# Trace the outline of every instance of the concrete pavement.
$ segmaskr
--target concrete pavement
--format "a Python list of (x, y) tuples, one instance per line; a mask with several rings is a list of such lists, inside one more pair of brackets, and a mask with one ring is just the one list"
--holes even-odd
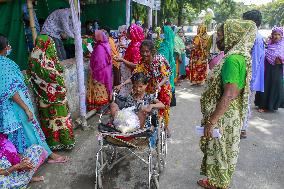
[[(284, 117), (284, 111), (281, 110), (275, 113), (258, 114), (253, 107), (253, 112), (248, 133), (248, 138), (241, 141), (241, 150), (238, 164), (231, 187), (233, 189), (282, 189), (284, 185)], [(160, 178), (160, 189), (199, 189), (195, 182), (200, 178), (199, 171), (200, 162), (202, 157), (199, 147), (199, 139), (195, 134), (195, 126), (200, 124), (201, 118), (199, 100), (202, 89), (202, 87), (192, 87), (186, 82), (177, 88), (177, 100), (178, 106), (172, 109), (171, 114), (171, 119), (172, 137), (169, 141), (168, 149), (167, 166), (165, 171)], [(95, 130), (83, 131), (75, 131), (77, 138), (77, 145), (73, 151), (61, 153), (72, 157), (72, 161), (66, 164), (61, 164), (45, 165), (39, 169), (38, 175), (44, 175), (46, 179), (44, 183), (36, 183), (31, 185), (31, 189), (94, 189), (95, 154), (98, 148)], [(105, 174), (104, 181), (105, 188), (110, 189), (141, 189), (146, 188), (147, 178), (147, 167), (134, 158), (129, 158), (117, 165), (109, 172)], [(93, 125), (97, 125), (97, 120), (93, 119), (90, 123)]]

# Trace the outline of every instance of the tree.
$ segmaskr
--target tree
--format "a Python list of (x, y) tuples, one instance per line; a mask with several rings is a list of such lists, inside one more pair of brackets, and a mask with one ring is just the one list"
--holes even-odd
[(133, 2), (132, 7), (132, 13), (133, 19), (136, 21), (134, 22), (139, 21), (147, 21), (147, 10), (146, 6), (139, 4), (135, 2)]
[(241, 19), (243, 13), (253, 8), (251, 7), (253, 6), (248, 6), (241, 2), (238, 2), (238, 3), (232, 0), (223, 0), (215, 4), (214, 9), (215, 15), (215, 19), (218, 23), (222, 23), (228, 19), (233, 19), (233, 18), (237, 19)]
[(272, 2), (258, 8), (261, 10), (261, 11), (263, 15), (263, 23), (268, 25), (271, 27), (275, 26), (276, 25), (284, 25), (284, 0), (278, 0), (273, 2)]

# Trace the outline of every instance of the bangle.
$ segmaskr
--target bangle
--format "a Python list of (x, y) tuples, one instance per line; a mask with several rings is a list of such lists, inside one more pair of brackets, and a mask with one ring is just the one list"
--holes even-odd
[(7, 170), (9, 169), (5, 169), (5, 171), (8, 175), (12, 174)]
[(212, 126), (215, 125), (209, 120), (207, 120), (207, 124), (208, 124)]

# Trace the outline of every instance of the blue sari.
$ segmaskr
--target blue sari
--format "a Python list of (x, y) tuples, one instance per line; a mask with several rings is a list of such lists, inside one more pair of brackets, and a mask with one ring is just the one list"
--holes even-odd
[(28, 90), (24, 82), (23, 76), (17, 64), (8, 58), (0, 55), (0, 67), (3, 68), (0, 73), (0, 133), (7, 134), (10, 140), (16, 147), (19, 153), (23, 153), (27, 149), (34, 144), (41, 146), (47, 151), (49, 156), (52, 152), (45, 141), (45, 137), (36, 118), (34, 118), (30, 123), (27, 116), (25, 112), (17, 103), (12, 100), (12, 97), (17, 93), (32, 112), (35, 115), (34, 109), (28, 93)]

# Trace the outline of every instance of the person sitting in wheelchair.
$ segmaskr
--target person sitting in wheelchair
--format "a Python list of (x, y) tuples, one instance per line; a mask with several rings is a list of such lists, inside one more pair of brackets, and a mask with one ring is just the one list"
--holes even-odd
[(144, 126), (151, 127), (152, 125), (150, 119), (151, 114), (155, 114), (156, 109), (161, 109), (165, 108), (165, 106), (161, 101), (157, 100), (156, 96), (152, 94), (146, 94), (146, 92), (145, 92), (149, 79), (142, 73), (135, 73), (131, 78), (132, 83), (133, 85), (132, 92), (129, 96), (125, 97), (123, 97), (119, 95), (116, 96), (116, 98), (115, 102), (112, 102), (110, 106), (112, 119), (113, 118), (115, 118), (119, 111), (124, 108), (135, 107), (134, 111), (137, 115), (139, 119), (140, 124), (140, 128), (144, 128)]

